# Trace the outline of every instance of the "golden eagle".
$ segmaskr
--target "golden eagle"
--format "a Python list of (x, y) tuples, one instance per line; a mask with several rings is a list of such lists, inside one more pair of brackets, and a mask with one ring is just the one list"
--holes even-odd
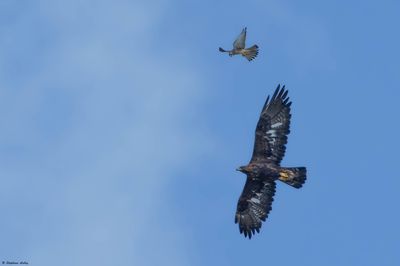
[(235, 55), (240, 54), (245, 57), (249, 61), (253, 60), (258, 54), (259, 49), (257, 45), (254, 45), (248, 48), (245, 48), (246, 36), (247, 32), (247, 28), (244, 28), (233, 44), (233, 49), (231, 50), (224, 50), (224, 49), (220, 47), (219, 50), (221, 52), (226, 52), (231, 56)]
[(259, 233), (262, 223), (267, 217), (270, 211), (276, 186), (275, 180), (279, 180), (295, 188), (300, 188), (304, 183), (306, 179), (306, 167), (301, 167), (291, 168), (281, 167), (280, 164), (285, 152), (289, 130), (291, 117), (290, 110), (291, 103), (288, 96), (288, 91), (278, 85), (271, 99), (268, 97), (264, 105), (256, 128), (254, 149), (252, 157), (248, 165), (239, 167), (237, 170), (247, 174), (247, 180), (237, 205), (237, 209), (235, 217), (235, 223), (238, 223), (240, 232), (250, 239), (254, 235), (256, 231)]

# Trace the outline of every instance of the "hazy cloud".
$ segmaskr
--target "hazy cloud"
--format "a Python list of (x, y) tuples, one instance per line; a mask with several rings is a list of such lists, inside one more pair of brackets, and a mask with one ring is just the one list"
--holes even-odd
[[(152, 42), (155, 30), (163, 16), (164, 1), (148, 3), (121, 1), (111, 6), (103, 2), (61, 2), (41, 1), (40, 4), (13, 11), (19, 15), (17, 20), (9, 22), (2, 30), (7, 33), (7, 41), (2, 43), (2, 55), (5, 59), (0, 67), (4, 71), (0, 81), (3, 85), (1, 91), (1, 144), (2, 173), (1, 186), (8, 189), (0, 198), (10, 220), (0, 222), (6, 238), (16, 237), (18, 241), (0, 244), (7, 255), (42, 265), (81, 265), (85, 264), (108, 265), (165, 265), (166, 259), (170, 265), (188, 265), (190, 259), (183, 254), (190, 244), (178, 222), (174, 220), (173, 209), (166, 210), (165, 189), (179, 167), (200, 155), (206, 142), (201, 136), (201, 128), (186, 127), (185, 123), (196, 116), (196, 106), (201, 98), (202, 78), (190, 62), (170, 62), (167, 57), (152, 56), (152, 50), (157, 48)], [(19, 213), (18, 209), (32, 208), (32, 213)], [(168, 53), (177, 53), (171, 45)]]

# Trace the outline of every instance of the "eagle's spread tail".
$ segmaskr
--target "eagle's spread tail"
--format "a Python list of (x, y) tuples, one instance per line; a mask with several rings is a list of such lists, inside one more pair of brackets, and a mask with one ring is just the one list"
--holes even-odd
[(251, 61), (252, 60), (258, 55), (258, 51), (259, 49), (257, 45), (254, 45), (246, 49), (243, 49), (242, 51), (242, 55), (247, 58), (247, 60)]
[(296, 188), (301, 188), (304, 183), (306, 179), (306, 168), (304, 167), (297, 167), (295, 168), (281, 168), (280, 173), (279, 180), (287, 184)]

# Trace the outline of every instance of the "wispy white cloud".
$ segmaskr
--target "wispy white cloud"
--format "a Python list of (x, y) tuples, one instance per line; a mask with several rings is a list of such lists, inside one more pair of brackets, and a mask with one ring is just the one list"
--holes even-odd
[[(17, 73), (14, 78), (3, 76), (0, 81), (5, 85), (1, 90), (2, 120), (0, 145), (8, 149), (1, 155), (4, 177), (0, 184), (9, 190), (0, 196), (10, 218), (2, 221), (2, 228), (12, 228), (3, 234), (9, 238), (16, 237), (21, 241), (12, 245), (1, 244), (7, 256), (19, 256), (11, 259), (28, 259), (32, 264), (49, 265), (82, 265), (86, 264), (107, 265), (189, 265), (191, 258), (186, 256), (191, 241), (185, 235), (184, 226), (174, 219), (173, 208), (167, 209), (166, 188), (178, 169), (199, 156), (208, 142), (201, 136), (201, 128), (184, 126), (186, 121), (195, 117), (197, 105), (203, 94), (202, 87), (203, 80), (192, 63), (183, 61), (170, 62), (167, 57), (152, 56), (152, 50), (160, 47), (152, 43), (156, 28), (163, 16), (164, 2), (141, 3), (121, 1), (111, 6), (105, 3), (72, 1), (55, 3), (43, 0), (39, 5), (24, 10), (18, 21), (7, 25), (9, 44), (4, 44), (1, 52), (5, 59), (0, 68), (14, 68)], [(171, 53), (181, 53), (186, 51), (174, 51), (172, 45), (162, 44)], [(27, 214), (29, 219), (15, 225), (8, 224), (22, 219)], [(26, 208), (36, 208), (32, 213), (24, 214)], [(26, 43), (26, 34), (34, 39)], [(18, 67), (22, 61), (30, 66)], [(12, 209), (20, 207), (21, 213)]]

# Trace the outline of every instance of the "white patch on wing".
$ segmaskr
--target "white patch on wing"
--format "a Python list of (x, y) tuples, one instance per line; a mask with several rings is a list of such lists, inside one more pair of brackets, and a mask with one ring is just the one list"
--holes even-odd
[(277, 134), (276, 130), (272, 129), (268, 130), (267, 132), (265, 132), (273, 137), (277, 137), (277, 136), (276, 132)]
[(253, 203), (259, 204), (260, 202), (260, 200), (256, 198), (251, 198), (250, 201), (255, 202)]
[(276, 123), (272, 125), (271, 124), (271, 128), (276, 128), (284, 124), (282, 122), (278, 122)]

